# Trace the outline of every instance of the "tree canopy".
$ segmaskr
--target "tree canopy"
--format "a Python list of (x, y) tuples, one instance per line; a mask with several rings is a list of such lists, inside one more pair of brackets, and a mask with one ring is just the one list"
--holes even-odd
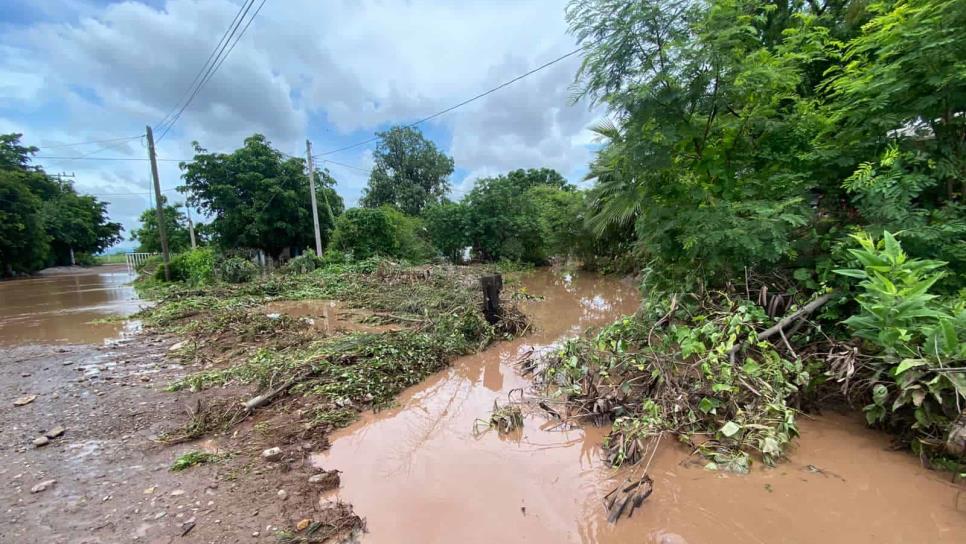
[(70, 182), (49, 176), (39, 167), (30, 166), (30, 157), (37, 148), (20, 145), (21, 134), (0, 135), (0, 274), (7, 275), (34, 271), (46, 266), (71, 264), (71, 255), (99, 253), (121, 240), (121, 224), (109, 221), (105, 203), (89, 195), (78, 194)]
[[(226, 248), (258, 248), (276, 257), (287, 247), (314, 247), (309, 187), (306, 181), (304, 159), (289, 158), (274, 148), (264, 136), (256, 134), (245, 139), (243, 146), (231, 153), (210, 153), (196, 142), (194, 160), (181, 164), (184, 188), (203, 211), (212, 217), (211, 226), (216, 243)], [(334, 189), (335, 179), (325, 169), (314, 171), (323, 245), (327, 245), (334, 226), (326, 210), (329, 205), (334, 218), (343, 212), (343, 200)]]
[(389, 204), (410, 215), (418, 215), (426, 206), (441, 203), (450, 187), (448, 179), (455, 169), (453, 160), (438, 150), (434, 143), (426, 139), (418, 129), (409, 127), (396, 127), (378, 134), (380, 140), (373, 154), (375, 165), (361, 201), (362, 206), (372, 208)]
[[(190, 234), (187, 219), (182, 204), (168, 204), (166, 197), (162, 196), (164, 222), (169, 249), (173, 254), (190, 248)], [(158, 225), (156, 208), (150, 208), (143, 211), (139, 217), (140, 226), (132, 232), (131, 240), (139, 242), (138, 252), (160, 253), (162, 250)], [(196, 236), (200, 234), (199, 229), (200, 225), (196, 225)]]
[[(505, 175), (478, 179), (458, 207), (451, 205), (429, 210), (430, 230), (438, 246), (450, 256), (455, 253), (457, 244), (470, 245), (482, 260), (510, 260), (542, 264), (555, 255), (567, 256), (574, 242), (567, 234), (582, 230), (579, 209), (583, 197), (558, 173), (550, 168), (513, 170)], [(448, 229), (462, 227), (461, 236)]]
[(577, 79), (584, 95), (610, 108), (614, 121), (595, 127), (605, 144), (592, 165), (590, 175), (597, 183), (592, 195), (590, 223), (597, 232), (634, 226), (640, 260), (659, 263), (664, 274), (729, 280), (745, 268), (823, 266), (832, 240), (845, 238), (844, 225), (864, 225), (876, 233), (889, 228), (905, 241), (907, 249), (963, 264), (966, 223), (962, 201), (966, 73), (961, 69), (966, 45), (962, 30), (966, 8), (953, 0), (903, 0), (862, 4), (838, 2), (770, 2), (755, 0), (684, 2), (673, 0), (577, 0), (566, 11), (573, 32), (589, 49)]

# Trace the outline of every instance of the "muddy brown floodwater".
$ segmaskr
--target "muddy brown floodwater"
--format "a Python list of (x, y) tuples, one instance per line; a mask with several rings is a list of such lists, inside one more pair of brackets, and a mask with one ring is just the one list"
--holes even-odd
[(396, 408), (364, 416), (359, 422), (333, 435), (331, 450), (313, 456), (314, 465), (344, 471), (338, 497), (352, 503), (357, 513), (366, 517), (369, 531), (362, 543), (492, 543), (496, 542), (559, 543), (753, 543), (966, 542), (966, 498), (939, 473), (927, 471), (909, 453), (890, 451), (888, 437), (865, 428), (852, 414), (800, 418), (802, 435), (789, 461), (769, 470), (756, 465), (749, 476), (707, 472), (673, 444), (663, 446), (651, 465), (656, 491), (632, 518), (608, 525), (601, 497), (622, 478), (604, 465), (598, 447), (606, 431), (594, 428), (552, 433), (542, 418), (528, 415), (522, 433), (507, 438), (492, 432), (474, 437), (474, 420), (488, 415), (495, 399), (506, 401), (509, 391), (531, 385), (512, 365), (527, 349), (547, 349), (562, 339), (634, 311), (639, 300), (633, 285), (583, 274), (569, 276), (538, 271), (523, 281), (529, 292), (546, 298), (524, 304), (539, 329), (535, 333), (455, 361), (452, 367), (402, 394)]
[(97, 322), (111, 316), (127, 316), (137, 311), (141, 304), (131, 284), (134, 278), (123, 264), (84, 268), (53, 270), (36, 277), (0, 282), (0, 345), (15, 345), (31, 343), (98, 343), (135, 330), (138, 323), (117, 321), (111, 322)]

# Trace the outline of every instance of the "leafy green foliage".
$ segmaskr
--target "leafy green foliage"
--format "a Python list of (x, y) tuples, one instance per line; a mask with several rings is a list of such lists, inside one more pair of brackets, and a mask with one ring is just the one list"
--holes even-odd
[(818, 274), (827, 278), (828, 249), (843, 241), (849, 225), (862, 225), (875, 234), (890, 229), (918, 258), (940, 257), (949, 262), (957, 278), (966, 264), (966, 220), (960, 204), (964, 175), (966, 75), (958, 68), (966, 47), (964, 7), (953, 0), (878, 1), (867, 4), (777, 4), (753, 0), (721, 0), (693, 3), (657, 0), (630, 3), (617, 0), (580, 0), (572, 2), (567, 11), (573, 33), (591, 48), (577, 77), (584, 95), (609, 107), (616, 123), (604, 122), (595, 128), (605, 143), (587, 176), (598, 181), (591, 194), (590, 224), (598, 235), (634, 225), (637, 257), (673, 282), (689, 279), (718, 285), (741, 278), (746, 270), (768, 270), (775, 267), (825, 266)]
[[(852, 398), (863, 398), (871, 422), (881, 422), (924, 444), (937, 442), (961, 403), (956, 389), (962, 364), (960, 318), (966, 274), (966, 70), (966, 5), (954, 0), (877, 0), (872, 2), (778, 3), (755, 0), (675, 1), (574, 0), (566, 12), (573, 32), (589, 49), (577, 78), (583, 95), (609, 108), (610, 119), (595, 127), (604, 144), (590, 168), (589, 226), (601, 241), (614, 239), (614, 234), (633, 232), (633, 256), (648, 275), (649, 285), (705, 299), (721, 292), (757, 293), (762, 305), (806, 291), (837, 290), (818, 316), (823, 329), (824, 360)], [(860, 339), (860, 350), (840, 342), (850, 332)], [(790, 351), (805, 335), (784, 339)], [(857, 292), (847, 280), (860, 280)]]
[(199, 451), (191, 451), (179, 456), (172, 465), (170, 470), (174, 472), (183, 471), (198, 465), (208, 464), (220, 461), (224, 456), (212, 453)]
[[(663, 434), (674, 435), (706, 456), (714, 467), (745, 472), (751, 463), (750, 453), (757, 453), (766, 464), (773, 464), (783, 456), (796, 432), (794, 405), (815, 376), (801, 359), (784, 357), (770, 342), (754, 341), (755, 331), (770, 321), (764, 310), (750, 303), (731, 300), (723, 294), (687, 309), (667, 305), (664, 293), (652, 291), (646, 299), (638, 315), (622, 318), (600, 331), (595, 337), (570, 340), (553, 356), (543, 377), (550, 390), (564, 396), (578, 413), (594, 417), (597, 422), (613, 421), (613, 427), (606, 443), (607, 458), (614, 465), (639, 462), (649, 440)], [(739, 362), (731, 359), (742, 339), (752, 340)]]
[(432, 253), (422, 221), (418, 218), (408, 216), (398, 210), (388, 206), (377, 208), (354, 208), (346, 211), (336, 222), (336, 229), (333, 234), (331, 248), (348, 255), (353, 260), (363, 260), (375, 256), (394, 257), (416, 262), (428, 259)]
[(249, 282), (258, 276), (258, 267), (251, 260), (241, 257), (229, 257), (217, 261), (215, 265), (215, 273), (218, 279), (225, 282), (236, 284)]
[[(860, 292), (856, 298), (860, 311), (844, 322), (856, 335), (870, 343), (873, 356), (862, 369), (861, 376), (871, 386), (871, 402), (864, 407), (869, 423), (885, 423), (904, 434), (916, 436), (923, 445), (943, 439), (966, 397), (966, 304), (962, 298), (944, 301), (928, 291), (943, 278), (943, 262), (908, 258), (897, 240), (886, 231), (880, 240), (874, 241), (866, 232), (852, 236), (861, 246), (850, 251), (861, 267), (836, 270), (838, 274), (859, 280)], [(868, 390), (859, 393), (869, 396)]]
[(546, 168), (513, 171), (504, 176), (476, 180), (473, 188), (463, 200), (466, 217), (463, 223), (467, 237), (476, 252), (486, 261), (507, 260), (543, 264), (552, 256), (568, 254), (574, 236), (581, 224), (577, 210), (582, 199), (558, 172)]
[[(190, 247), (190, 235), (185, 213), (180, 210), (184, 207), (180, 204), (168, 205), (166, 197), (162, 196), (164, 222), (169, 251), (174, 254), (186, 250)], [(132, 232), (131, 240), (139, 242), (138, 252), (159, 253), (162, 251), (156, 209), (152, 208), (144, 210), (139, 217), (140, 227)]]
[[(182, 282), (194, 286), (206, 285), (214, 281), (215, 254), (211, 248), (199, 248), (180, 253), (171, 258), (169, 265), (171, 281)], [(164, 281), (164, 266), (159, 266), (155, 273), (155, 280)]]
[(433, 142), (426, 139), (418, 129), (410, 127), (394, 127), (378, 134), (380, 141), (373, 153), (375, 163), (368, 185), (360, 202), (363, 207), (376, 208), (386, 205), (394, 206), (408, 215), (419, 215), (426, 206), (441, 203), (449, 188), (448, 177), (454, 172), (453, 160), (438, 150)]
[(76, 256), (97, 254), (120, 240), (121, 224), (108, 221), (106, 204), (91, 196), (78, 194), (69, 182), (48, 176), (38, 167), (29, 167), (30, 155), (36, 152), (36, 148), (20, 145), (21, 134), (0, 135), (0, 275), (11, 275), (18, 272), (31, 272), (45, 266), (71, 264), (71, 251)]
[(307, 250), (306, 252), (292, 259), (286, 264), (285, 271), (292, 274), (305, 274), (323, 267), (325, 263), (321, 256), (317, 256), (313, 250)]
[[(213, 218), (211, 225), (215, 243), (225, 249), (250, 248), (262, 249), (275, 258), (288, 247), (308, 247), (314, 244), (309, 188), (306, 180), (304, 160), (296, 158), (287, 158), (272, 146), (264, 136), (256, 134), (246, 139), (242, 147), (229, 154), (211, 153), (196, 143), (194, 160), (180, 164), (185, 185), (202, 210)], [(315, 172), (314, 179), (320, 212), (319, 218), (324, 245), (328, 243), (329, 236), (334, 227), (333, 221), (343, 210), (343, 201), (333, 188), (335, 181), (325, 170)]]
[(463, 250), (471, 244), (468, 234), (469, 208), (461, 203), (447, 202), (426, 208), (422, 214), (428, 234), (434, 246), (448, 259), (454, 263), (461, 263)]

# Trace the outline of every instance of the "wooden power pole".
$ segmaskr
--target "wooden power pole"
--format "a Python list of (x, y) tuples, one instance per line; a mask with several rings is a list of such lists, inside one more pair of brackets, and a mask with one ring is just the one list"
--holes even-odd
[(317, 205), (313, 163), (311, 151), (311, 142), (307, 139), (306, 142), (307, 177), (309, 183), (311, 203), (311, 208), (314, 227), (314, 231), (316, 250), (316, 256), (322, 256), (322, 247)]
[(189, 231), (191, 247), (193, 249), (197, 248), (196, 241), (195, 232), (190, 210), (191, 204), (191, 200), (189, 197), (186, 201), (185, 208), (186, 212)]
[(159, 233), (162, 249), (164, 273), (166, 281), (170, 281), (170, 272), (169, 263), (170, 257), (164, 218), (164, 214), (156, 156), (152, 127), (146, 126), (146, 133), (153, 180), (156, 209)]

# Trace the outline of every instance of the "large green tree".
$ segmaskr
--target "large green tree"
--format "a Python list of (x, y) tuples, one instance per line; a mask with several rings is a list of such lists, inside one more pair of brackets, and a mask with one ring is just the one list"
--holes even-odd
[(544, 168), (512, 171), (506, 175), (476, 180), (473, 189), (467, 194), (462, 203), (466, 208), (464, 222), (467, 239), (483, 260), (503, 259), (543, 264), (552, 256), (569, 253), (561, 241), (571, 229), (567, 227), (563, 232), (552, 232), (553, 227), (559, 228), (567, 220), (559, 214), (568, 214), (572, 206), (563, 203), (580, 198), (562, 176), (554, 170)]
[(0, 135), (0, 230), (0, 273), (30, 272), (52, 264), (69, 265), (76, 254), (93, 254), (101, 252), (120, 240), (121, 224), (109, 221), (106, 204), (89, 195), (78, 194), (70, 182), (48, 176), (38, 167), (30, 166), (30, 157), (37, 148), (20, 145), (21, 134)]
[(373, 154), (375, 164), (361, 202), (364, 207), (374, 208), (384, 205), (391, 205), (410, 215), (418, 215), (426, 206), (441, 203), (450, 186), (448, 179), (455, 169), (453, 160), (438, 150), (433, 142), (426, 139), (418, 129), (410, 127), (396, 127), (379, 134), (380, 140)]
[[(173, 253), (184, 251), (190, 247), (190, 234), (186, 217), (181, 204), (167, 204), (167, 198), (162, 195), (164, 223), (169, 249)], [(139, 242), (138, 252), (158, 253), (162, 251), (156, 208), (150, 208), (142, 212), (139, 218), (140, 226), (132, 232), (131, 240)]]
[[(309, 187), (306, 181), (304, 159), (289, 158), (274, 148), (264, 136), (257, 134), (247, 138), (243, 146), (231, 153), (210, 153), (196, 142), (194, 160), (180, 164), (186, 189), (204, 212), (212, 217), (211, 226), (216, 243), (226, 248), (255, 248), (264, 250), (275, 258), (287, 247), (313, 247), (314, 243)], [(327, 245), (334, 227), (332, 220), (343, 212), (343, 201), (334, 189), (335, 181), (325, 170), (317, 170), (314, 175), (323, 245)]]
[(49, 250), (49, 239), (44, 229), (41, 200), (31, 192), (29, 184), (25, 178), (34, 174), (8, 169), (0, 169), (0, 277), (37, 270), (45, 265)]
[(589, 49), (577, 78), (584, 96), (609, 108), (613, 120), (596, 127), (605, 144), (592, 165), (590, 175), (597, 183), (590, 200), (592, 225), (597, 232), (634, 227), (640, 259), (654, 264), (667, 276), (727, 281), (750, 269), (769, 270), (784, 266), (829, 270), (829, 249), (842, 240), (849, 225), (897, 231), (911, 253), (966, 264), (966, 217), (959, 202), (962, 193), (966, 70), (962, 70), (966, 38), (963, 3), (950, 0), (910, 0), (875, 2), (811, 2), (748, 0), (681, 1), (671, 0), (577, 0), (567, 9), (572, 31)]

